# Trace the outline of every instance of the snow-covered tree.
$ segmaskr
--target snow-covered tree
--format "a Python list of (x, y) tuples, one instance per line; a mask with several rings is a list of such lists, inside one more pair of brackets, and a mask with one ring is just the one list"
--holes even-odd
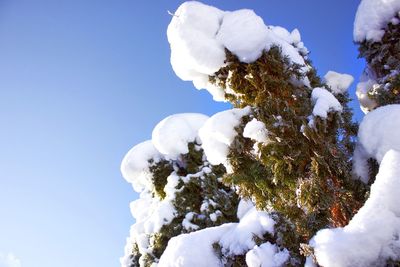
[[(387, 151), (392, 148), (395, 143), (397, 148), (400, 148), (397, 136), (393, 136), (387, 132), (388, 127), (397, 124), (398, 110), (398, 106), (386, 106), (393, 104), (400, 104), (400, 1), (390, 0), (386, 1), (370, 0), (363, 0), (360, 5), (356, 16), (354, 28), (354, 40), (359, 46), (360, 57), (364, 57), (367, 64), (363, 73), (357, 86), (357, 94), (360, 104), (362, 110), (366, 113), (376, 109), (376, 111), (366, 115), (363, 121), (358, 135), (359, 143), (357, 146), (354, 157), (354, 169), (356, 174), (360, 176), (363, 181), (372, 183), (378, 170), (379, 165)], [(369, 168), (365, 168), (366, 164)]]
[[(357, 126), (352, 120), (347, 89), (354, 79), (349, 75), (330, 71), (321, 79), (316, 73), (297, 28), (290, 32), (282, 27), (265, 25), (262, 19), (251, 10), (225, 11), (197, 2), (185, 2), (177, 9), (167, 30), (171, 51), (171, 64), (176, 74), (183, 80), (192, 81), (196, 89), (207, 89), (216, 101), (230, 102), (234, 108), (215, 114), (209, 118), (198, 114), (179, 114), (166, 118), (154, 128), (152, 140), (135, 146), (127, 155), (122, 164), (122, 171), (125, 177), (141, 195), (132, 205), (132, 212), (136, 220), (126, 247), (126, 256), (120, 260), (124, 266), (302, 266), (370, 266), (395, 264), (400, 258), (398, 237), (400, 233), (400, 213), (395, 203), (400, 191), (398, 184), (400, 153), (400, 143), (397, 132), (400, 127), (400, 106), (396, 105), (381, 107), (369, 113), (361, 123), (354, 156)], [(360, 54), (366, 57), (368, 65), (356, 91), (365, 112), (387, 104), (397, 103), (400, 86), (400, 67), (399, 18), (400, 4), (399, 0), (363, 0), (357, 12), (354, 33), (354, 40), (360, 44)], [(384, 222), (388, 227), (378, 227)]]
[(367, 66), (357, 86), (357, 94), (362, 110), (367, 113), (360, 124), (357, 143), (353, 158), (354, 172), (355, 176), (367, 184), (372, 184), (370, 188), (369, 197), (357, 213), (345, 227), (320, 230), (313, 238), (310, 243), (314, 250), (315, 259), (321, 266), (400, 266), (400, 246), (399, 242), (400, 228), (399, 196), (400, 192), (400, 140), (400, 109), (398, 91), (400, 87), (399, 79), (400, 61), (400, 26), (399, 22), (400, 0), (362, 0), (357, 12), (354, 27), (354, 41), (359, 44), (360, 56), (365, 57)]
[(400, 2), (395, 0), (381, 1), (364, 1), (360, 5), (359, 9), (356, 15), (354, 31), (354, 40), (359, 46), (359, 56), (365, 58), (367, 65), (361, 78), (357, 86), (357, 94), (363, 111), (367, 112), (377, 107), (389, 104), (400, 104), (400, 45), (399, 41), (400, 37), (400, 17), (399, 13), (400, 7)]
[(225, 172), (224, 166), (213, 166), (209, 164), (204, 155), (197, 133), (208, 117), (204, 115), (187, 113), (173, 115), (161, 121), (153, 130), (152, 140), (146, 141), (135, 146), (126, 154), (121, 166), (121, 170), (126, 180), (132, 183), (134, 190), (140, 193), (140, 198), (131, 203), (131, 210), (136, 222), (131, 228), (131, 235), (128, 239), (124, 257), (120, 259), (123, 266), (150, 266), (158, 262), (170, 239), (175, 236), (237, 220), (236, 213), (238, 202), (237, 194), (230, 188), (222, 184), (219, 179)]

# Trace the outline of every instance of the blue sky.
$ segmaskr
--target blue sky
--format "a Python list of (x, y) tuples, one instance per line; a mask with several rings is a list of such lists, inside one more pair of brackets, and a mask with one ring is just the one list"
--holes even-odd
[[(169, 62), (169, 47), (166, 37), (166, 28), (171, 18), (167, 10), (173, 11), (184, 1), (80, 0), (0, 0), (0, 254), (11, 252), (22, 261), (22, 267), (105, 267), (118, 266), (132, 220), (129, 209), (129, 202), (138, 197), (120, 175), (119, 166), (124, 154), (134, 145), (149, 138), (156, 123), (168, 115), (183, 112), (198, 112), (210, 115), (230, 106), (215, 102), (207, 92), (195, 90), (191, 83), (180, 81), (173, 72)], [(357, 50), (352, 41), (352, 27), (358, 0), (258, 0), (246, 1), (230, 0), (226, 1), (203, 1), (226, 10), (250, 8), (263, 18), (266, 24), (283, 26), (290, 30), (298, 28), (306, 45), (311, 52), (310, 56), (322, 76), (329, 70), (352, 74), (357, 80), (364, 66), (363, 60), (357, 59)], [(358, 120), (362, 116), (357, 103), (353, 103)], [(354, 98), (354, 83), (350, 92)]]

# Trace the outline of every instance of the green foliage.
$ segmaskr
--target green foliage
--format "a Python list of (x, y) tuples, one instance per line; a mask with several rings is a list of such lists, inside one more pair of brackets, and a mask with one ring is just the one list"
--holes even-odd
[[(343, 108), (342, 113), (330, 112), (327, 119), (314, 118), (314, 125), (308, 125), (308, 118), (312, 112), (311, 89), (301, 82), (306, 76), (313, 86), (323, 86), (313, 67), (306, 73), (301, 73), (301, 66), (291, 63), (288, 58), (283, 56), (279, 47), (273, 47), (268, 51), (264, 51), (260, 58), (252, 63), (242, 63), (230, 52), (226, 51), (227, 65), (210, 77), (210, 81), (227, 90), (226, 97), (235, 107), (251, 106), (254, 110), (252, 114), (243, 118), (240, 126), (236, 128), (238, 134), (231, 146), (228, 158), (234, 172), (224, 176), (224, 182), (237, 187), (241, 196), (253, 199), (259, 209), (276, 212), (279, 234), (274, 243), (289, 249), (295, 260), (294, 265), (304, 261), (300, 253), (300, 244), (305, 243), (321, 228), (345, 225), (358, 209), (364, 200), (365, 188), (350, 177), (352, 156), (357, 125), (352, 120), (352, 114), (347, 105), (350, 99), (347, 94), (336, 95)], [(268, 142), (258, 144), (258, 154), (253, 151), (254, 141), (242, 136), (245, 124), (254, 117), (265, 124), (268, 132)]]
[(137, 244), (134, 244), (130, 257), (130, 263), (129, 267), (140, 267), (139, 260), (141, 256), (141, 255), (139, 251), (138, 246)]
[(154, 185), (155, 191), (156, 197), (157, 195), (160, 199), (164, 199), (166, 195), (165, 191), (164, 193), (164, 188), (167, 183), (167, 178), (169, 174), (173, 171), (173, 168), (170, 161), (164, 160), (159, 161), (161, 162), (156, 163), (150, 162), (150, 170), (153, 175), (152, 176), (152, 182)]
[[(150, 162), (150, 170), (152, 174), (152, 182), (154, 186), (153, 197), (163, 201), (166, 197), (165, 185), (166, 187), (170, 175), (178, 176), (179, 180), (175, 188), (175, 194), (171, 202), (176, 211), (175, 216), (171, 222), (163, 225), (159, 231), (148, 235), (149, 248), (149, 252), (144, 255), (140, 255), (137, 244), (134, 244), (134, 250), (131, 256), (132, 266), (139, 266), (139, 261), (143, 266), (147, 267), (157, 262), (165, 250), (169, 240), (173, 237), (183, 233), (187, 233), (209, 227), (216, 226), (229, 222), (237, 222), (236, 212), (239, 200), (237, 195), (234, 190), (222, 184), (218, 179), (226, 173), (225, 169), (222, 165), (216, 166), (212, 166), (205, 160), (204, 153), (200, 146), (194, 142), (188, 144), (189, 153), (183, 155), (177, 160), (163, 160), (156, 162)], [(185, 228), (183, 224), (183, 220), (188, 220), (187, 214), (191, 213), (190, 223), (194, 225), (193, 228)], [(216, 214), (216, 220), (211, 219), (211, 214)]]

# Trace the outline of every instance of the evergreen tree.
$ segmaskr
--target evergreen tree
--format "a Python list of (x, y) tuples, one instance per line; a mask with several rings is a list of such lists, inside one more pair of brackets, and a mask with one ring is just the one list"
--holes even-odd
[[(172, 158), (159, 152), (150, 141), (142, 143), (132, 149), (125, 158), (122, 164), (123, 173), (126, 179), (133, 182), (135, 190), (141, 193), (140, 198), (132, 203), (131, 209), (136, 221), (131, 230), (131, 238), (128, 238), (125, 255), (121, 260), (122, 266), (151, 266), (158, 261), (165, 249), (169, 240), (175, 236), (209, 227), (220, 225), (224, 223), (237, 221), (236, 213), (238, 202), (238, 196), (232, 189), (222, 184), (219, 179), (225, 172), (225, 168), (221, 166), (213, 166), (209, 164), (205, 157), (200, 144), (195, 140), (186, 144), (188, 152)], [(148, 181), (143, 183), (145, 188), (140, 188), (135, 184), (142, 174), (146, 176)], [(134, 165), (130, 167), (131, 161), (147, 161), (146, 168), (141, 168)], [(170, 133), (164, 133), (163, 139)]]
[[(216, 100), (230, 101), (234, 109), (216, 114), (199, 128), (199, 136), (187, 143), (187, 152), (177, 157), (159, 156), (148, 159), (151, 184), (142, 196), (158, 203), (168, 200), (174, 211), (161, 226), (139, 238), (134, 230), (128, 252), (129, 266), (148, 266), (161, 261), (160, 266), (170, 266), (161, 262), (163, 253), (170, 255), (174, 248), (167, 244), (172, 239), (172, 244), (183, 244), (203, 234), (216, 235), (203, 241), (212, 241), (212, 247), (219, 263), (225, 266), (245, 266), (258, 257), (257, 252), (280, 256), (277, 265), (300, 266), (315, 256), (309, 242), (321, 229), (345, 227), (367, 200), (369, 187), (352, 174), (352, 161), (358, 127), (352, 120), (352, 112), (348, 105), (350, 98), (345, 88), (340, 88), (327, 78), (321, 79), (314, 68), (297, 30), (290, 32), (280, 27), (267, 26), (250, 10), (226, 12), (193, 1), (182, 5), (174, 15), (168, 30), (168, 38), (171, 45), (171, 62), (177, 75), (185, 80), (192, 80), (196, 88), (204, 88), (211, 92)], [(360, 55), (366, 58), (368, 65), (366, 73), (377, 82), (368, 90), (365, 110), (388, 104), (398, 103), (400, 88), (400, 19), (395, 17), (388, 24), (381, 40), (364, 40), (360, 42)], [(246, 238), (230, 238), (229, 233), (239, 234), (244, 225), (257, 222), (265, 219), (257, 233), (252, 234), (251, 228), (244, 231)], [(240, 216), (239, 200), (253, 203), (257, 209)], [(376, 161), (371, 160), (371, 176), (375, 176), (378, 166)], [(393, 265), (398, 263), (390, 259), (386, 264)], [(197, 235), (184, 235), (194, 231)], [(209, 231), (202, 230), (216, 225)]]
[(373, 101), (374, 105), (368, 108), (368, 111), (380, 106), (391, 104), (400, 104), (400, 32), (399, 15), (392, 17), (384, 28), (384, 33), (382, 37), (379, 41), (366, 39), (358, 43), (359, 47), (359, 57), (365, 58), (367, 65), (365, 72), (368, 79), (373, 80), (373, 83), (366, 84), (362, 83), (359, 84), (360, 88), (359, 89), (367, 92), (367, 96)]
[[(271, 211), (275, 214), (283, 238), (276, 243), (291, 250), (292, 257), (297, 258), (296, 265), (303, 261), (301, 254), (306, 252), (301, 249), (319, 229), (346, 225), (364, 201), (363, 185), (351, 178), (351, 158), (354, 146), (354, 136), (357, 130), (357, 125), (351, 121), (352, 114), (347, 105), (349, 100), (347, 92), (336, 96), (343, 108), (340, 112), (331, 110), (325, 119), (316, 115), (310, 123), (309, 116), (313, 113), (312, 88), (323, 87), (329, 88), (315, 75), (316, 71), (312, 68), (305, 74), (300, 73), (300, 66), (292, 63), (282, 53), (278, 46), (263, 52), (260, 58), (251, 63), (240, 62), (237, 57), (227, 50), (226, 65), (210, 77), (210, 81), (225, 89), (229, 88), (226, 98), (236, 107), (252, 106), (253, 112), (251, 116), (243, 118), (242, 124), (237, 128), (238, 134), (230, 149), (228, 157), (234, 171), (224, 176), (224, 182), (229, 185), (238, 187), (240, 196), (253, 199), (259, 209)], [(254, 118), (264, 123), (267, 133), (267, 141), (257, 143), (259, 153), (255, 154), (253, 148), (255, 141), (245, 137), (241, 134), (249, 120)], [(311, 87), (293, 81), (293, 77), (300, 79), (308, 78), (311, 82)]]

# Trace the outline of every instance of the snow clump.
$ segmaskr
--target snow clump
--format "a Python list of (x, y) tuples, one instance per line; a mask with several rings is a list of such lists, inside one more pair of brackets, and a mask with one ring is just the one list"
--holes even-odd
[(353, 267), (376, 266), (384, 266), (387, 259), (400, 260), (400, 243), (398, 238), (400, 234), (400, 206), (398, 203), (398, 197), (400, 193), (400, 152), (393, 150), (389, 150), (383, 158), (375, 181), (371, 188), (370, 196), (364, 205), (344, 228), (324, 229), (319, 231), (311, 240), (310, 244), (314, 249), (315, 257), (320, 265), (326, 267)]
[(249, 122), (247, 123), (245, 127), (243, 132), (243, 136), (251, 139), (256, 141), (257, 142), (263, 142), (263, 143), (267, 141), (267, 136), (268, 132), (264, 123), (254, 118)]
[(169, 116), (157, 124), (152, 133), (152, 142), (158, 151), (170, 159), (177, 159), (179, 155), (188, 153), (188, 142), (200, 141), (197, 137), (199, 128), (203, 125), (208, 118), (206, 115), (193, 113), (184, 113), (182, 114), (177, 114)]
[(358, 8), (355, 19), (353, 37), (355, 42), (361, 43), (365, 40), (368, 41), (379, 42), (383, 36), (385, 31), (384, 30), (389, 22), (400, 12), (400, 0), (362, 0)]
[(261, 246), (256, 246), (246, 254), (246, 263), (248, 267), (276, 267), (283, 266), (285, 262), (289, 259), (289, 252), (285, 249), (281, 251), (279, 249), (276, 245), (270, 243), (269, 241), (265, 243), (260, 245)]
[(190, 1), (182, 4), (175, 12), (167, 30), (167, 35), (171, 50), (171, 64), (177, 76), (186, 81), (192, 81), (196, 89), (207, 89), (216, 101), (225, 101), (225, 95), (224, 90), (210, 83), (208, 78), (225, 65), (225, 49), (231, 50), (242, 62), (250, 63), (258, 59), (261, 55), (263, 50), (268, 50), (273, 46), (278, 46), (282, 49), (282, 53), (294, 63), (301, 65), (304, 73), (309, 69), (303, 58), (308, 52), (301, 40), (299, 31), (295, 29), (290, 33), (282, 27), (266, 26), (261, 17), (257, 16), (252, 10), (245, 9), (234, 11), (225, 11), (194, 1)]
[(162, 154), (156, 149), (152, 142), (153, 141), (148, 140), (139, 144), (135, 146), (127, 153), (122, 161), (121, 166), (121, 172), (123, 176), (133, 187), (136, 192), (142, 192), (145, 188), (149, 189), (152, 187), (151, 178), (151, 174), (149, 168), (150, 166), (149, 161), (152, 160), (155, 162), (157, 162), (163, 158)]
[(366, 73), (363, 73), (360, 78), (360, 80), (356, 87), (356, 95), (359, 101), (361, 110), (366, 114), (367, 113), (377, 107), (377, 102), (373, 99), (368, 96), (373, 93), (378, 87), (379, 89), (379, 85), (372, 77), (371, 79), (370, 74)]
[[(160, 259), (158, 267), (176, 266), (177, 267), (190, 266), (219, 267), (223, 265), (212, 244), (219, 244), (222, 253), (227, 256), (239, 255), (244, 253), (255, 247), (254, 236), (262, 237), (266, 233), (274, 234), (274, 222), (267, 212), (257, 211), (254, 206), (242, 217), (239, 223), (228, 223), (215, 227), (211, 227), (187, 234), (182, 234), (171, 239), (170, 240), (166, 249)], [(273, 260), (283, 258), (282, 256), (275, 256), (282, 252), (274, 250), (267, 256), (271, 256), (267, 260)]]
[(324, 79), (325, 83), (330, 87), (332, 92), (335, 94), (341, 94), (345, 93), (350, 86), (354, 80), (354, 79), (351, 75), (347, 74), (343, 74), (332, 71), (329, 71), (325, 74)]
[(340, 112), (342, 111), (342, 107), (338, 100), (336, 99), (334, 95), (324, 88), (314, 88), (312, 92), (312, 99), (315, 104), (314, 103), (313, 114), (314, 116), (318, 116), (322, 118), (326, 119), (329, 111), (335, 111)]
[(251, 113), (251, 107), (247, 107), (242, 109), (236, 108), (220, 112), (215, 114), (207, 120), (203, 126), (199, 131), (199, 135), (202, 142), (202, 147), (209, 162), (214, 165), (224, 164), (229, 173), (230, 167), (227, 158), (229, 151), (229, 147), (238, 133), (236, 132), (235, 127), (240, 125), (242, 117)]
[[(173, 202), (175, 198), (176, 189), (181, 178), (173, 171), (167, 178), (167, 183), (164, 188), (165, 195), (164, 199), (154, 198), (154, 184), (152, 180), (153, 177), (150, 168), (162, 160), (170, 161), (174, 160), (176, 165), (180, 164), (180, 155), (188, 153), (188, 143), (193, 142), (200, 144), (200, 140), (198, 137), (198, 129), (203, 126), (208, 117), (205, 115), (194, 113), (185, 113), (170, 116), (160, 122), (153, 130), (152, 139), (141, 143), (133, 147), (125, 156), (121, 164), (121, 171), (124, 178), (131, 183), (135, 191), (140, 193), (140, 197), (130, 204), (132, 216), (134, 217), (136, 222), (131, 227), (130, 232), (125, 249), (125, 256), (120, 259), (122, 266), (128, 266), (133, 249), (133, 244), (137, 244), (137, 248), (142, 255), (148, 254), (152, 253), (149, 242), (149, 236), (153, 233), (157, 232), (165, 225), (169, 224), (175, 217), (177, 212), (174, 207)], [(189, 224), (190, 214), (189, 214), (184, 226), (195, 228), (195, 225)]]
[(355, 174), (359, 176), (363, 182), (367, 183), (369, 178), (369, 174), (368, 159), (372, 158), (376, 160), (379, 164), (388, 150), (393, 149), (400, 151), (400, 141), (399, 137), (400, 121), (400, 105), (395, 104), (393, 105), (387, 105), (376, 109), (368, 113), (363, 119), (360, 125), (358, 133), (358, 141), (353, 158), (353, 167)]

